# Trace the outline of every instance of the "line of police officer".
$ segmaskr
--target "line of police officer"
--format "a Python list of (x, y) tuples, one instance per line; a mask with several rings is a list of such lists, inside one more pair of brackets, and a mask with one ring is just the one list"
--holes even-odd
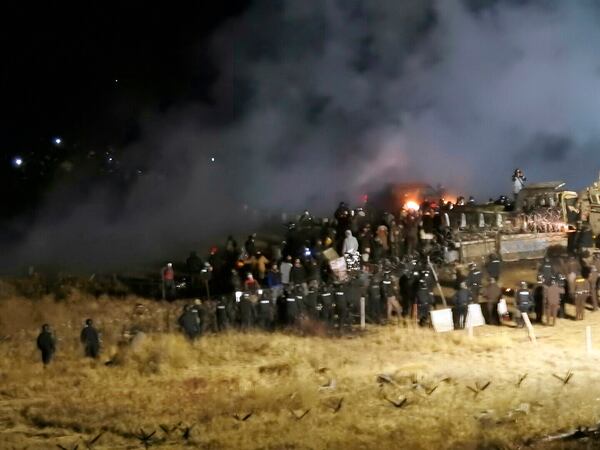
[(351, 276), (346, 282), (289, 284), (272, 289), (238, 291), (228, 296), (222, 296), (214, 303), (196, 301), (191, 305), (186, 306), (178, 322), (184, 333), (191, 339), (197, 338), (205, 330), (222, 331), (232, 328), (238, 328), (244, 331), (254, 328), (270, 331), (283, 328), (297, 328), (304, 319), (322, 323), (330, 328), (347, 329), (360, 320), (361, 298), (365, 301), (365, 317), (367, 322), (379, 324), (396, 320), (396, 324), (408, 316), (416, 317), (423, 326), (428, 324), (430, 310), (436, 301), (433, 293), (434, 279), (429, 269), (414, 259), (395, 265), (388, 263), (369, 266)]

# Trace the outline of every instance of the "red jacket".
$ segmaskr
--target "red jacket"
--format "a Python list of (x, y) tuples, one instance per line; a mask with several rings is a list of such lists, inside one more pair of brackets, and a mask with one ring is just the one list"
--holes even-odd
[(170, 281), (174, 280), (174, 272), (172, 268), (166, 267), (168, 268), (163, 269), (163, 280), (168, 281)]

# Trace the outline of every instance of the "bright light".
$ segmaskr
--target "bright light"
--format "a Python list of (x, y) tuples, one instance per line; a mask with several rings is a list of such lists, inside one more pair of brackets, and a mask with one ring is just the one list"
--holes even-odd
[(410, 200), (412, 201), (407, 201), (404, 206), (405, 209), (407, 210), (414, 211), (418, 211), (420, 208), (419, 204), (417, 202)]
[(215, 158), (213, 157), (211, 157), (211, 162), (215, 162)]
[(56, 145), (60, 145), (62, 143), (62, 139), (59, 137), (57, 137), (53, 139), (53, 141)]
[(23, 163), (23, 159), (20, 157), (15, 157), (13, 160), (13, 164), (15, 167), (19, 167), (22, 166)]

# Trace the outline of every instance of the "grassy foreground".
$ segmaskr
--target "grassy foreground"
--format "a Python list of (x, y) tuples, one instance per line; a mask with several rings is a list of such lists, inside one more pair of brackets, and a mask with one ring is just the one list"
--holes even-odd
[[(592, 324), (594, 346), (600, 350), (600, 313), (587, 314), (585, 322), (560, 321), (555, 328), (537, 327), (538, 345), (530, 343), (525, 331), (506, 327), (478, 327), (472, 339), (463, 331), (441, 334), (413, 327), (373, 327), (359, 335), (334, 338), (255, 333), (208, 336), (191, 345), (171, 328), (180, 305), (168, 305), (137, 299), (116, 300), (83, 298), (74, 295), (59, 304), (48, 298), (35, 301), (15, 298), (0, 300), (0, 449), (37, 449), (64, 448), (124, 449), (144, 448), (144, 436), (155, 432), (145, 443), (151, 448), (177, 449), (187, 446), (206, 449), (436, 449), (517, 448), (544, 435), (579, 426), (593, 425), (600, 421), (600, 385), (597, 371), (600, 355), (585, 352), (584, 327)], [(84, 359), (78, 341), (80, 325), (87, 316), (94, 317), (104, 339), (103, 357), (97, 362)], [(34, 346), (39, 323), (51, 322), (59, 339), (57, 359), (44, 371)], [(149, 333), (132, 348), (118, 348), (122, 328), (134, 322)], [(149, 309), (141, 315), (132, 312), (138, 302)], [(102, 364), (116, 353), (116, 365)], [(570, 370), (573, 375), (566, 384), (562, 380)], [(94, 444), (88, 442), (103, 432)]]

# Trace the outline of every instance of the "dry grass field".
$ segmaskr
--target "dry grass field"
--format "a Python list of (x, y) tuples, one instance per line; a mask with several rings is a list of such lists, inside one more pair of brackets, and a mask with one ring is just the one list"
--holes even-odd
[[(551, 448), (538, 439), (579, 426), (591, 426), (600, 422), (600, 313), (588, 313), (584, 322), (561, 320), (555, 328), (536, 326), (538, 345), (531, 344), (525, 331), (507, 326), (478, 328), (471, 339), (464, 330), (441, 334), (411, 326), (369, 327), (365, 332), (339, 337), (302, 336), (289, 334), (236, 333), (206, 336), (191, 345), (172, 327), (180, 306), (133, 298), (122, 299), (90, 298), (74, 293), (59, 303), (50, 298), (29, 300), (10, 295), (0, 301), (0, 449), (75, 449), (197, 448), (208, 449), (430, 449)], [(103, 354), (99, 361), (84, 360), (78, 340), (81, 323), (92, 316), (103, 335)], [(34, 343), (41, 323), (52, 323), (59, 341), (56, 359), (46, 370), (42, 367)], [(119, 346), (121, 330), (134, 324), (147, 334), (133, 346)], [(598, 354), (585, 352), (584, 326), (591, 325)], [(593, 443), (552, 444), (554, 448), (596, 448)], [(138, 302), (149, 309), (141, 316), (132, 312)], [(512, 277), (532, 276), (526, 268)], [(108, 366), (103, 363), (112, 358), (116, 362)]]

